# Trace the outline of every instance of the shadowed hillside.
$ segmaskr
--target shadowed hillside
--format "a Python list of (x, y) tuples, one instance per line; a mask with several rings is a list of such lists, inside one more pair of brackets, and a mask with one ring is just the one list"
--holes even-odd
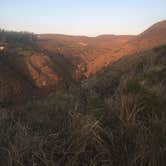
[(20, 32), (4, 31), (0, 30), (0, 47), (2, 48), (0, 51), (0, 61), (1, 73), (0, 78), (1, 82), (0, 87), (0, 101), (2, 105), (13, 102), (16, 102), (17, 99), (21, 100), (24, 98), (35, 96), (40, 96), (44, 92), (49, 92), (56, 89), (57, 85), (61, 84), (61, 87), (65, 88), (69, 85), (75, 84), (75, 78), (74, 80), (75, 75), (74, 66), (66, 59), (65, 59), (63, 55), (57, 54), (53, 56), (52, 54), (44, 50), (41, 50), (37, 45), (36, 40), (36, 36), (30, 33)]

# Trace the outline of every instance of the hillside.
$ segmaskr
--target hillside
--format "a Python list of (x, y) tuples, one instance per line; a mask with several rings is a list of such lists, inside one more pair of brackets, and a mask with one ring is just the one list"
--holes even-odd
[[(89, 68), (88, 66), (92, 66), (94, 65), (94, 61), (99, 58), (105, 57), (105, 54), (109, 54), (113, 52), (114, 49), (118, 49), (119, 48), (127, 42), (134, 38), (134, 36), (127, 36), (123, 35), (119, 36), (113, 35), (103, 35), (95, 37), (77, 36), (56, 35), (50, 35), (38, 35), (39, 42), (39, 46), (54, 54), (60, 54), (62, 55), (70, 61), (76, 66), (76, 70), (80, 73), (84, 73), (88, 72)], [(99, 67), (102, 68), (103, 66)]]
[[(4, 31), (0, 30), (0, 44), (6, 48), (0, 52), (1, 66), (2, 70), (1, 71), (0, 79), (2, 83), (0, 87), (0, 96), (5, 96), (8, 101), (8, 91), (4, 87), (10, 90), (9, 100), (21, 95), (26, 96), (28, 95), (33, 96), (37, 94), (48, 93), (57, 89), (68, 89), (79, 84), (80, 81), (86, 78), (91, 78), (92, 75), (100, 71), (108, 65), (116, 62), (122, 57), (140, 52), (166, 43), (166, 21), (162, 21), (154, 25), (139, 35), (137, 36), (128, 36), (122, 35), (118, 36), (114, 35), (101, 35), (96, 37), (76, 36), (59, 35), (49, 34), (37, 35), (25, 32), (21, 33), (17, 32)], [(33, 88), (32, 93), (28, 89), (32, 87)], [(0, 101), (4, 101), (3, 97), (1, 97)]]
[(165, 21), (156, 24), (144, 32), (137, 36), (126, 36), (104, 35), (91, 38), (83, 36), (47, 35), (37, 35), (23, 32), (19, 32), (0, 31), (0, 144), (0, 165), (7, 166), (89, 166), (165, 166), (166, 160), (166, 64), (166, 39), (165, 32), (166, 28)]
[(105, 66), (115, 61), (123, 56), (131, 54), (158, 46), (162, 44), (166, 43), (166, 20), (161, 22), (157, 23), (142, 33), (136, 36), (127, 36), (123, 35), (119, 36), (113, 35), (103, 35), (95, 37), (78, 36), (56, 35), (50, 34), (42, 35), (38, 35), (40, 48), (41, 47), (55, 54), (59, 53), (65, 56), (70, 61), (76, 65), (76, 70), (83, 69), (79, 73), (85, 70), (85, 76), (88, 77), (101, 69)]
[(110, 65), (88, 80), (84, 81), (81, 87), (76, 87), (68, 91), (64, 91), (52, 94), (42, 99), (35, 99), (19, 106), (0, 109), (0, 141), (1, 153), (0, 164), (5, 166), (12, 165), (23, 165), (28, 166), (33, 164), (43, 166), (47, 165), (52, 166), (80, 166), (84, 165), (89, 166), (93, 165), (97, 166), (101, 165), (116, 166), (165, 166), (166, 144), (166, 90), (166, 46), (165, 45), (128, 56), (124, 57), (115, 63)]
[[(99, 72), (94, 75), (90, 78), (82, 82), (85, 89), (91, 90), (95, 91), (98, 95), (102, 96), (106, 96), (114, 93), (114, 89), (116, 89), (120, 83), (120, 79), (127, 77), (125, 76), (132, 78), (137, 77), (137, 75), (142, 75), (142, 77), (150, 72), (149, 75), (151, 75), (151, 77), (155, 77), (155, 75), (159, 75), (152, 70), (156, 70), (155, 69), (160, 71), (160, 66), (161, 68), (165, 66), (165, 53), (166, 45), (162, 45), (155, 48), (137, 53), (122, 57), (120, 59), (104, 68)], [(157, 62), (155, 63), (162, 63), (157, 66), (157, 65), (153, 63)], [(160, 79), (164, 79), (165, 75), (163, 70), (163, 78)], [(151, 69), (147, 69), (151, 67), (153, 68)], [(139, 79), (144, 79), (139, 77), (138, 77)], [(144, 67), (146, 71), (142, 71), (144, 70)], [(159, 79), (159, 83), (161, 83)], [(144, 82), (143, 80), (141, 81)]]
[(147, 30), (140, 34), (141, 35), (136, 36), (132, 39), (125, 43), (119, 47), (118, 48), (114, 48), (111, 52), (105, 54), (97, 57), (92, 63), (87, 64), (87, 74), (88, 76), (98, 71), (103, 67), (109, 64), (110, 63), (114, 62), (120, 58), (126, 55), (133, 54), (142, 51), (147, 50), (154, 47), (159, 46), (166, 43), (166, 21), (162, 21), (154, 25)]

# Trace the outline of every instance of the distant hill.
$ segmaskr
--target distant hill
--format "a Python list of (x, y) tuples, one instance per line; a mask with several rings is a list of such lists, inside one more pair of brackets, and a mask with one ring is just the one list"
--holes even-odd
[(149, 49), (166, 43), (166, 21), (162, 21), (154, 25), (139, 35), (134, 37), (130, 40), (119, 47), (118, 48), (114, 47), (113, 50), (108, 53), (102, 55), (95, 58), (93, 62), (87, 64), (87, 74), (88, 76), (98, 71), (103, 67), (106, 65), (116, 61), (118, 59), (122, 57), (123, 56), (136, 53), (141, 51)]
[(86, 68), (85, 76), (88, 77), (92, 74), (96, 73), (98, 71), (102, 68), (110, 63), (115, 61), (121, 57), (126, 55), (131, 54), (158, 46), (162, 44), (166, 43), (166, 21), (162, 21), (154, 25), (142, 33), (136, 36), (130, 36), (122, 35), (118, 36), (114, 35), (101, 35), (96, 37), (76, 36), (71, 36), (54, 34), (50, 34), (38, 35), (38, 39), (39, 46), (55, 54), (61, 54), (75, 65), (78, 71), (78, 66), (81, 68)]
[(125, 36), (107, 35), (103, 35), (95, 37), (77, 36), (54, 35), (49, 34), (50, 35), (38, 35), (38, 39), (39, 46), (47, 50), (52, 53), (57, 54), (61, 54), (65, 56), (70, 61), (77, 66), (81, 66), (83, 67), (92, 64), (96, 58), (101, 57), (105, 54), (111, 53), (113, 49), (117, 49), (127, 42), (134, 38), (134, 36)]

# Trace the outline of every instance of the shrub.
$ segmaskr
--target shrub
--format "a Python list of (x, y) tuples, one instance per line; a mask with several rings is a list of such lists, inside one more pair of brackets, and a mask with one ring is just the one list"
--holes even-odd
[(96, 96), (91, 96), (87, 97), (87, 107), (88, 113), (92, 113), (96, 118), (100, 118), (103, 114), (104, 108), (104, 103), (100, 97)]
[(128, 93), (126, 94), (130, 93), (134, 93), (134, 94), (138, 93), (141, 89), (142, 88), (138, 81), (134, 79), (129, 79), (128, 81), (127, 79), (125, 90), (124, 88), (125, 93)]

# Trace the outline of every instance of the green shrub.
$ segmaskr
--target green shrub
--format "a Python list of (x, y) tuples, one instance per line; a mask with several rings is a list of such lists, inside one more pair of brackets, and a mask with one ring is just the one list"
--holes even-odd
[(161, 105), (160, 99), (155, 93), (151, 92), (146, 89), (144, 89), (140, 91), (139, 98), (139, 103), (141, 103), (142, 107), (142, 111), (140, 111), (138, 115), (140, 120), (143, 122), (145, 121), (145, 122), (150, 120), (156, 116), (159, 117), (161, 117), (160, 103)]
[(134, 79), (131, 79), (126, 82), (126, 86), (124, 90), (125, 90), (125, 93), (128, 93), (126, 94), (131, 93), (137, 94), (141, 89), (142, 88), (138, 81)]
[(162, 50), (166, 50), (166, 45), (161, 45), (161, 46), (154, 48), (154, 50), (156, 53)]
[(90, 96), (88, 97), (87, 98), (87, 107), (88, 113), (93, 113), (97, 118), (101, 117), (101, 116), (103, 113), (104, 108), (104, 104), (101, 98), (97, 96)]
[(161, 82), (165, 77), (166, 79), (166, 74), (165, 76), (166, 71), (166, 67), (161, 66), (159, 69), (155, 69), (154, 67), (154, 70), (152, 70), (145, 74), (144, 78), (150, 82), (152, 83), (156, 83)]
[(140, 62), (140, 63), (136, 65), (136, 69), (135, 69), (137, 73), (139, 73), (143, 71), (144, 66), (144, 62)]

